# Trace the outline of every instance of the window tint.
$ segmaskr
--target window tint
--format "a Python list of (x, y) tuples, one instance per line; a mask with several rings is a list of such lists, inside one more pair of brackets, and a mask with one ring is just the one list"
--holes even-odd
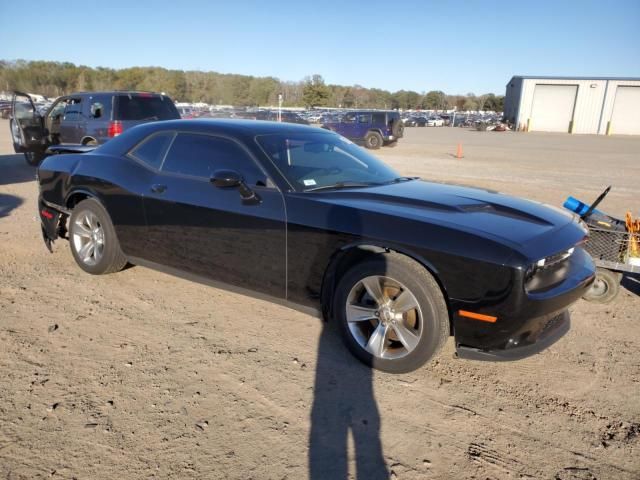
[[(88, 118), (93, 118), (103, 120), (111, 120), (112, 102), (112, 95), (92, 95), (88, 100), (89, 107), (85, 111)], [(99, 110), (99, 116), (95, 116), (94, 113), (97, 113)]]
[(385, 122), (385, 113), (374, 113), (373, 116), (373, 123), (378, 124), (376, 125), (384, 124)]
[(245, 151), (233, 141), (218, 137), (194, 134), (178, 134), (173, 142), (162, 166), (162, 171), (183, 174), (206, 178), (210, 178), (216, 170), (234, 170), (241, 174), (249, 185), (266, 185), (266, 177), (259, 169)]
[(358, 115), (358, 122), (361, 123), (371, 123), (371, 114), (362, 114)]
[(347, 113), (343, 118), (342, 122), (345, 123), (355, 123), (356, 117), (357, 116), (353, 113)]
[(129, 155), (159, 170), (166, 151), (170, 144), (175, 134), (171, 132), (163, 132), (165, 133), (153, 134), (132, 150)]
[(116, 113), (115, 120), (162, 120), (179, 119), (180, 116), (174, 104), (168, 97), (149, 94), (132, 94), (130, 95), (120, 95), (116, 97)]
[(63, 113), (66, 105), (64, 100), (58, 101), (50, 111), (48, 115), (50, 118), (55, 119), (59, 119), (59, 118)]

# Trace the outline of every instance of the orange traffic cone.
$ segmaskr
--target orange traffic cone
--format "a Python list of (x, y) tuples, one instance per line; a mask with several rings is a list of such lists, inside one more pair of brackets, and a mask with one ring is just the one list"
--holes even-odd
[(459, 159), (463, 158), (463, 151), (462, 144), (460, 143), (458, 143), (457, 147), (456, 158)]

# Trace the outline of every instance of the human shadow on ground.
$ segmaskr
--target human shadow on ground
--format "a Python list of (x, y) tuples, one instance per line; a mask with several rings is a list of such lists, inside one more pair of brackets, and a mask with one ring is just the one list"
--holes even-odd
[[(355, 460), (356, 478), (369, 480), (388, 479), (389, 473), (385, 462), (380, 435), (380, 417), (373, 387), (373, 370), (360, 362), (351, 355), (340, 337), (338, 319), (333, 317), (328, 323), (324, 322), (318, 345), (309, 445), (309, 476), (311, 480), (346, 480), (349, 476), (349, 461)], [(325, 213), (327, 222), (325, 233), (319, 236), (313, 235), (308, 238), (307, 246), (310, 252), (315, 252), (315, 259), (310, 262), (317, 268), (326, 268), (326, 262), (330, 252), (335, 252), (341, 242), (350, 242), (366, 236), (366, 227), (356, 212), (343, 217), (335, 208), (329, 207)], [(338, 240), (338, 236), (331, 233), (331, 227), (341, 222), (348, 223), (350, 231), (349, 239)], [(355, 450), (349, 456), (349, 437)]]
[(30, 166), (26, 164), (24, 156), (21, 154), (15, 154), (11, 155), (0, 155), (0, 185), (5, 185), (28, 182), (35, 180), (36, 171), (35, 167)]
[(24, 201), (22, 198), (12, 195), (0, 193), (0, 218), (4, 217), (9, 216), (12, 211), (20, 206)]
[(353, 441), (357, 478), (370, 480), (388, 479), (389, 475), (383, 454), (380, 436), (380, 417), (374, 394), (372, 380), (372, 369), (360, 363), (351, 356), (340, 339), (336, 328), (325, 322), (319, 342), (309, 445), (309, 475), (312, 480), (348, 479), (348, 439), (350, 435)]

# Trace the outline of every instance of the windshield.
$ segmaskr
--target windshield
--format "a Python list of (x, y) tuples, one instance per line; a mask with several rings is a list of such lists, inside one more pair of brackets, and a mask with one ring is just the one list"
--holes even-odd
[(399, 176), (396, 172), (375, 157), (345, 138), (333, 133), (316, 132), (312, 133), (284, 134), (263, 135), (256, 137), (258, 143), (287, 180), (298, 190), (310, 191), (322, 188), (377, 185), (394, 181)]

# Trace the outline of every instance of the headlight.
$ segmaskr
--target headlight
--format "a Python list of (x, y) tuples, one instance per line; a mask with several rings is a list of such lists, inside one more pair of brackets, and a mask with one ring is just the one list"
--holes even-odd
[(533, 291), (551, 288), (565, 279), (566, 275), (567, 265), (566, 260), (568, 260), (574, 252), (576, 247), (572, 247), (566, 250), (539, 260), (529, 266), (525, 274), (525, 289), (528, 291)]

